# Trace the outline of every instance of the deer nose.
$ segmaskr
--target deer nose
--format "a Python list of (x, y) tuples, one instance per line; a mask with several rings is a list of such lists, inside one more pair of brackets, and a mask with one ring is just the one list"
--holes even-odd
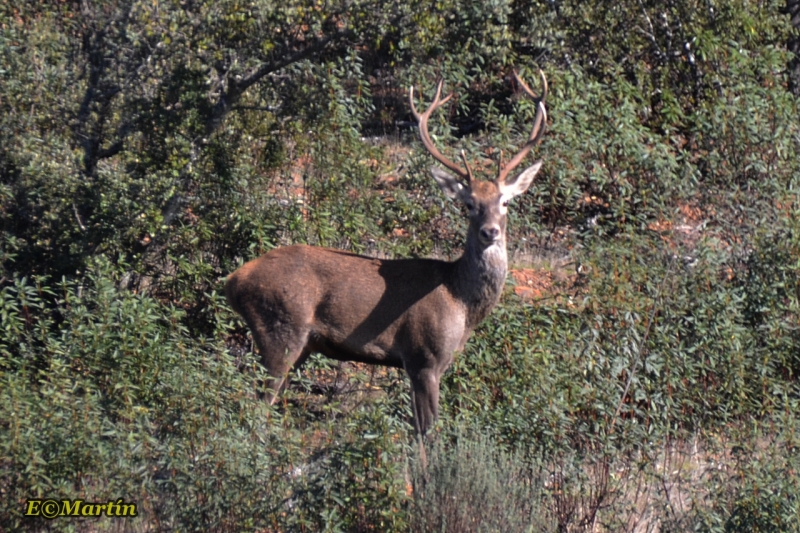
[(500, 231), (499, 227), (495, 226), (485, 226), (481, 228), (480, 233), (482, 239), (487, 242), (492, 242), (496, 241), (499, 237)]

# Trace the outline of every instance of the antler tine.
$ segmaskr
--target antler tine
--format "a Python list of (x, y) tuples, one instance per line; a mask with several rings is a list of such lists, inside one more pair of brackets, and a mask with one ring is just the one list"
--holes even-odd
[(466, 170), (468, 178), (470, 184), (472, 184), (474, 179), (473, 175), (468, 163), (465, 151), (463, 150), (462, 149), (460, 154)]
[(436, 93), (433, 101), (427, 109), (422, 113), (418, 112), (414, 103), (414, 88), (412, 85), (409, 91), (409, 100), (412, 114), (418, 123), (419, 136), (421, 141), (432, 157), (462, 178), (468, 180), (468, 182), (472, 182), (472, 174), (468, 166), (465, 170), (455, 163), (446, 158), (435, 146), (430, 136), (428, 129), (428, 120), (433, 111), (434, 111), (451, 99), (452, 93), (441, 99), (441, 94), (444, 81), (440, 79), (437, 85)]
[(548, 95), (549, 89), (547, 81), (543, 71), (540, 70), (540, 75), (542, 79), (543, 88), (543, 92), (541, 97), (537, 96), (531, 89), (524, 80), (520, 77), (516, 71), (513, 72), (516, 81), (523, 89), (528, 95), (535, 99), (541, 99), (541, 101), (545, 101)]
[(440, 101), (444, 80), (440, 79), (437, 83), (436, 93), (433, 101), (427, 110), (421, 114), (417, 111), (414, 101), (414, 88), (412, 85), (409, 91), (409, 100), (412, 113), (416, 120), (419, 121), (424, 116), (429, 116), (436, 109), (448, 101), (452, 97), (452, 93), (447, 96), (444, 100)]
[(504, 167), (501, 163), (496, 182), (502, 184), (506, 179), (511, 170), (518, 166), (521, 162), (528, 154), (532, 148), (540, 142), (546, 128), (547, 116), (545, 101), (548, 94), (548, 85), (544, 73), (540, 71), (543, 87), (543, 91), (540, 97), (536, 96), (530, 88), (520, 77), (517, 72), (514, 72), (514, 77), (516, 81), (528, 95), (535, 99), (538, 99), (537, 110), (532, 130), (527, 141), (513, 158), (512, 157)]

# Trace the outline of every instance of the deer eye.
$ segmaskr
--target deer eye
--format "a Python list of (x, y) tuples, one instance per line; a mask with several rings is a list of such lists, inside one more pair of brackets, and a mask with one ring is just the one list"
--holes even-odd
[(505, 200), (502, 202), (502, 206), (504, 207), (507, 207), (509, 203), (509, 200)]
[(466, 205), (469, 210), (471, 211), (475, 209), (475, 205), (473, 201), (474, 200), (468, 199), (465, 202)]

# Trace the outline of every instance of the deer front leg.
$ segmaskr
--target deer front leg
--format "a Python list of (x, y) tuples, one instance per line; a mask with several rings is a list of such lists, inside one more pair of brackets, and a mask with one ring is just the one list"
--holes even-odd
[(424, 443), (426, 433), (435, 422), (438, 417), (439, 385), (439, 374), (431, 369), (424, 369), (416, 372), (409, 372), (411, 383), (411, 398), (414, 426), (416, 431), (421, 463), (423, 470), (427, 470), (427, 455)]
[(414, 426), (419, 436), (423, 437), (435, 422), (438, 417), (439, 387), (439, 377), (438, 373), (431, 369), (423, 369), (409, 374), (411, 382), (411, 395), (412, 409), (414, 420)]

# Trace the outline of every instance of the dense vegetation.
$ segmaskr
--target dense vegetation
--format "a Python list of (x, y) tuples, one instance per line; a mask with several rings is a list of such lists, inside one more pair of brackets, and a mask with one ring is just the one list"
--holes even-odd
[[(0, 530), (407, 531), (800, 531), (800, 125), (798, 111), (798, 2), (692, 0), (542, 1), (204, 0), (78, 2), (37, 0), (0, 6)], [(418, 466), (409, 420), (408, 387), (401, 373), (313, 359), (274, 408), (257, 400), (254, 386), (263, 377), (243, 326), (220, 296), (224, 277), (244, 261), (285, 243), (304, 242), (391, 256), (456, 256), (465, 233), (461, 214), (438, 191), (426, 171), (431, 162), (410, 129), (405, 89), (413, 83), (428, 99), (438, 76), (457, 95), (432, 125), (440, 146), (453, 157), (463, 148), (487, 174), (526, 137), (535, 108), (514, 93), (512, 68), (536, 86), (541, 68), (550, 80), (549, 130), (536, 155), (546, 163), (530, 192), (514, 202), (509, 238), (517, 268), (533, 266), (554, 281), (536, 300), (519, 298), (511, 286), (500, 305), (476, 333), (443, 381), (442, 410), (426, 472)], [(39, 519), (23, 516), (27, 498), (136, 501), (137, 519)]]

